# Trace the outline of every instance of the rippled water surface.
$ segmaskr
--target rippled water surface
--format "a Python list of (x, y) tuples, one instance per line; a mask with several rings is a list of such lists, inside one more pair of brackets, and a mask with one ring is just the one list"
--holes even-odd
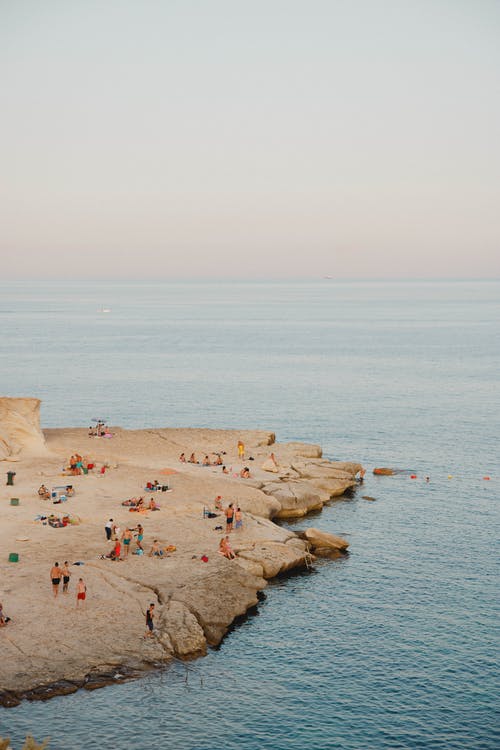
[(165, 671), (136, 682), (0, 712), (0, 734), (9, 734), (18, 743), (29, 730), (39, 738), (51, 735), (51, 750), (113, 748), (198, 750), (325, 749), (452, 748), (494, 749), (500, 746), (497, 663), (499, 498), (499, 283), (317, 283), (97, 285), (1, 285), (0, 305), (1, 393), (8, 395), (31, 395), (43, 398), (43, 426), (86, 425), (94, 415), (126, 427), (182, 425), (275, 428), (278, 438), (321, 442), (328, 457), (361, 460), (366, 466), (391, 465), (413, 470), (418, 476), (368, 477), (352, 498), (338, 500), (316, 517), (295, 523), (294, 529), (314, 525), (348, 537), (351, 551), (346, 559), (319, 562), (314, 571), (273, 582), (256, 612), (235, 628), (216, 651), (189, 665), (175, 663)]

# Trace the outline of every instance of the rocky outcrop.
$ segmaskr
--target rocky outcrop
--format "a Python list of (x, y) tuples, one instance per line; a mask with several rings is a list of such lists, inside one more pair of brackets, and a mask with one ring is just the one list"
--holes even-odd
[(309, 458), (322, 458), (322, 450), (321, 446), (313, 444), (309, 444), (298, 442), (291, 442), (286, 444), (287, 451), (292, 453), (296, 456), (304, 457)]
[(356, 473), (362, 469), (361, 464), (341, 462), (332, 462), (325, 460), (313, 460), (303, 461), (299, 459), (294, 459), (291, 464), (291, 468), (315, 487), (322, 501), (325, 502), (332, 498), (343, 495), (346, 491), (356, 485)]
[(18, 398), (0, 397), (0, 460), (15, 460), (22, 456), (30, 456), (43, 455), (47, 453), (44, 436), (40, 428), (40, 400), (33, 398)]
[(314, 510), (320, 510), (323, 506), (323, 502), (313, 484), (309, 482), (293, 481), (282, 481), (280, 482), (274, 482), (264, 485), (263, 492), (270, 495), (278, 501), (280, 505), (280, 509), (275, 514), (274, 518), (286, 518), (301, 517)]
[(328, 556), (332, 553), (343, 553), (347, 551), (349, 544), (346, 540), (341, 537), (325, 532), (319, 530), (315, 528), (309, 528), (300, 535), (309, 543), (310, 547), (315, 554), (321, 556)]
[(297, 539), (298, 544), (293, 544), (270, 541), (263, 542), (255, 545), (252, 549), (242, 550), (238, 553), (238, 558), (259, 564), (262, 568), (264, 578), (269, 579), (274, 577), (282, 573), (305, 565), (305, 556), (306, 546), (302, 540)]

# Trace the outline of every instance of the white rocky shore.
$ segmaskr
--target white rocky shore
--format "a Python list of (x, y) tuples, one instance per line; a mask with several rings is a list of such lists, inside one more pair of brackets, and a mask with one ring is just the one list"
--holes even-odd
[[(251, 430), (165, 429), (126, 430), (112, 427), (113, 438), (89, 438), (87, 429), (74, 428), (39, 430), (39, 400), (0, 398), (0, 465), (16, 474), (13, 487), (2, 484), (0, 499), (0, 600), (11, 621), (1, 629), (0, 704), (14, 706), (23, 698), (35, 700), (75, 691), (81, 687), (91, 689), (132, 677), (175, 657), (186, 659), (198, 656), (221, 641), (233, 621), (257, 603), (268, 579), (306, 564), (309, 554), (345, 553), (347, 541), (312, 528), (299, 535), (276, 525), (272, 520), (303, 516), (353, 488), (362, 464), (325, 460), (319, 446), (299, 443), (277, 444), (273, 432)], [(100, 558), (112, 548), (105, 538), (104, 525), (111, 517), (122, 529), (143, 524), (145, 556), (130, 555), (120, 563)], [(207, 517), (203, 509), (213, 510), (216, 495), (242, 508), (244, 526), (230, 534), (236, 560), (228, 560), (217, 553), (225, 516)], [(121, 505), (123, 500), (144, 495), (145, 483), (156, 479), (172, 491), (153, 493), (162, 510), (138, 514)], [(52, 596), (50, 570), (55, 561), (69, 561), (72, 575), (68, 595)], [(42, 482), (49, 488), (72, 483), (76, 493), (61, 505), (39, 498), (37, 491)], [(73, 453), (79, 453), (96, 466), (88, 474), (66, 477), (62, 470)], [(179, 456), (182, 452), (202, 460), (205, 454), (220, 453), (230, 473), (223, 474), (220, 466), (205, 466), (180, 463)], [(151, 601), (156, 605), (156, 638), (144, 639), (145, 613)], [(35, 517), (68, 514), (77, 522), (55, 529)], [(76, 611), (75, 583), (82, 575), (89, 593), (83, 609)], [(163, 560), (146, 554), (156, 538), (162, 547), (173, 544), (177, 549)], [(237, 440), (245, 444), (245, 461), (238, 459)], [(245, 465), (252, 476), (245, 480), (238, 475)], [(19, 555), (19, 562), (8, 562), (11, 552)], [(11, 498), (18, 498), (19, 505), (11, 505)]]

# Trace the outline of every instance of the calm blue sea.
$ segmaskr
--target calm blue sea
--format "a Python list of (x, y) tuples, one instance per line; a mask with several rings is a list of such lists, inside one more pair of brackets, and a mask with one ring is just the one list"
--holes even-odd
[[(329, 458), (361, 460), (370, 470), (380, 464), (414, 470), (418, 478), (368, 476), (361, 490), (295, 527), (314, 525), (346, 536), (352, 545), (347, 559), (319, 563), (314, 572), (273, 582), (257, 611), (232, 630), (219, 649), (188, 665), (178, 664), (134, 683), (0, 711), (0, 735), (10, 734), (17, 749), (28, 730), (40, 738), (51, 735), (51, 750), (174, 748), (178, 750), (273, 750), (486, 749), (500, 748), (498, 650), (500, 373), (500, 282), (350, 283), (322, 280), (298, 283), (209, 283), (91, 284), (87, 282), (0, 284), (0, 394), (41, 397), (43, 426), (87, 426), (94, 416), (125, 427), (164, 426), (256, 427), (276, 430), (278, 439), (320, 442)], [(363, 493), (378, 498), (374, 504), (362, 499)]]

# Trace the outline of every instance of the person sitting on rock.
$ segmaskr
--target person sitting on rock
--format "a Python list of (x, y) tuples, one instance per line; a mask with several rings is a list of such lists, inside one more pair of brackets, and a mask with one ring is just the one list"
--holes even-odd
[(203, 466), (210, 466), (210, 460), (208, 455), (205, 455), (205, 456), (202, 463)]
[(235, 558), (236, 556), (234, 552), (231, 547), (228, 536), (221, 538), (218, 552), (226, 558), (231, 560)]
[(248, 467), (244, 467), (240, 472), (240, 477), (243, 478), (250, 478), (250, 471)]
[(160, 507), (153, 498), (151, 498), (149, 503), (148, 508), (149, 510), (156, 511), (160, 510)]
[(38, 494), (42, 499), (46, 500), (50, 499), (50, 491), (46, 488), (44, 484), (42, 484), (38, 490)]
[(160, 547), (158, 540), (154, 539), (152, 546), (149, 553), (149, 557), (155, 556), (159, 557), (163, 557), (164, 556), (164, 552), (163, 551)]
[(189, 459), (189, 463), (195, 464), (197, 463), (195, 453), (193, 452), (190, 457)]
[(3, 605), (0, 601), (0, 627), (4, 627), (10, 620), (10, 618), (6, 616), (3, 610)]
[(215, 510), (222, 511), (223, 511), (222, 500), (222, 496), (218, 495), (219, 496), (216, 496), (214, 503)]
[(186, 459), (184, 451), (179, 457), (179, 461), (183, 463), (186, 463)]

